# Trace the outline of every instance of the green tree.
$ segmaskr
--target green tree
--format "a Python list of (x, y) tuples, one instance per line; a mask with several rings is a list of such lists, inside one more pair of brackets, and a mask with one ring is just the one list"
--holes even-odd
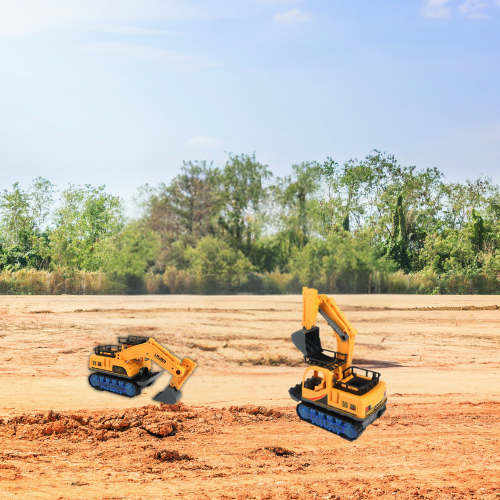
[[(389, 240), (392, 249), (391, 255), (398, 255), (397, 260), (405, 270), (418, 263), (418, 257), (427, 233), (435, 230), (438, 224), (444, 195), (442, 188), (442, 174), (436, 169), (417, 170), (414, 166), (407, 167), (399, 165), (394, 156), (380, 153), (376, 150), (363, 161), (351, 160), (345, 163), (342, 168), (330, 158), (322, 166), (322, 174), (324, 186), (324, 196), (321, 202), (322, 232), (325, 236), (344, 231), (359, 232), (370, 237), (374, 248), (379, 248), (378, 252), (385, 253), (383, 249)], [(405, 201), (396, 210), (402, 224), (395, 224), (394, 207), (397, 203), (398, 195)]]
[(409, 242), (412, 238), (413, 235), (409, 235), (407, 224), (403, 207), (403, 195), (398, 195), (397, 204), (394, 210), (393, 223), (393, 229), (390, 238), (387, 252), (396, 263), (399, 268), (408, 273), (411, 269), (411, 263), (409, 255)]
[(313, 162), (304, 162), (299, 165), (292, 165), (292, 175), (278, 178), (273, 190), (275, 199), (279, 204), (282, 210), (281, 219), (284, 231), (287, 233), (288, 239), (292, 245), (300, 248), (304, 246), (308, 241), (315, 228), (315, 221), (316, 217), (315, 210), (317, 206), (317, 200), (315, 197), (319, 191), (321, 171), (319, 165)]
[(48, 218), (53, 200), (53, 185), (39, 176), (33, 183), (28, 191), (23, 190), (17, 182), (13, 186), (12, 191), (5, 191), (0, 197), (0, 268), (8, 270), (18, 270), (26, 267), (39, 269), (48, 267), (49, 261), (46, 252), (49, 237), (47, 232), (41, 234), (41, 226)]
[(291, 272), (299, 277), (301, 283), (306, 286), (326, 289), (330, 293), (366, 293), (371, 283), (370, 275), (377, 272), (383, 273), (395, 271), (395, 265), (388, 259), (378, 256), (374, 251), (369, 238), (359, 235), (355, 236), (351, 233), (335, 233), (326, 239), (314, 238), (303, 248), (299, 250), (294, 254), (290, 264)]
[(219, 224), (229, 239), (232, 246), (241, 251), (246, 255), (250, 254), (252, 246), (260, 235), (261, 223), (260, 217), (263, 204), (267, 196), (266, 180), (271, 178), (272, 174), (267, 166), (260, 163), (256, 160), (255, 153), (251, 156), (243, 154), (238, 156), (230, 155), (221, 175), (221, 191), (220, 195), (222, 204), (219, 217)]
[(12, 187), (12, 191), (5, 190), (0, 197), (0, 217), (2, 232), (2, 243), (6, 246), (19, 246), (24, 250), (28, 250), (30, 241), (33, 233), (35, 222), (31, 213), (30, 201), (29, 194), (21, 188), (17, 181)]
[(430, 271), (439, 275), (449, 274), (462, 275), (469, 275), (477, 271), (477, 257), (476, 252), (470, 237), (465, 231), (461, 231), (457, 229), (453, 229), (440, 233), (435, 233), (430, 235), (426, 238), (424, 247), (421, 253), (421, 260), (423, 272)]
[(472, 243), (478, 253), (483, 251), (484, 247), (486, 234), (484, 221), (480, 214), (478, 214), (473, 208), (472, 213)]
[(373, 188), (375, 175), (372, 168), (364, 162), (359, 162), (355, 160), (350, 160), (341, 167), (332, 158), (328, 158), (320, 168), (324, 183), (324, 193), (321, 205), (321, 211), (324, 234), (330, 234), (341, 229), (348, 231), (362, 226), (369, 209), (369, 194)]
[(37, 177), (33, 182), (29, 192), (29, 198), (31, 209), (32, 218), (34, 222), (37, 236), (40, 236), (42, 229), (42, 225), (47, 222), (51, 212), (54, 201), (55, 188), (56, 186), (49, 181), (41, 177)]
[(195, 241), (208, 234), (214, 232), (213, 220), (219, 210), (218, 199), (219, 195), (220, 171), (211, 165), (207, 166), (206, 161), (201, 162), (184, 162), (180, 174), (175, 177), (169, 185), (162, 183), (156, 188), (151, 188), (147, 185), (142, 188), (142, 195), (145, 200), (142, 205), (145, 210), (145, 217), (150, 228), (169, 239), (176, 239), (187, 234)]
[[(217, 231), (217, 216), (221, 205), (220, 200), (220, 171), (204, 162), (184, 162), (180, 174), (174, 178), (169, 185), (161, 184), (156, 188), (144, 186), (141, 193), (144, 212), (144, 219), (148, 228), (160, 235), (162, 242), (162, 246), (158, 259), (159, 266), (178, 265), (181, 260), (184, 249), (188, 246), (194, 246), (199, 239)], [(180, 246), (183, 250), (178, 252)]]
[(189, 269), (195, 273), (201, 292), (210, 294), (230, 291), (234, 288), (245, 284), (254, 269), (252, 265), (242, 252), (233, 248), (226, 242), (215, 238), (211, 236), (206, 236), (199, 240), (195, 248), (190, 248), (186, 250), (186, 257), (190, 264)]
[(106, 240), (120, 231), (124, 224), (124, 205), (121, 199), (105, 192), (105, 186), (94, 187), (90, 185), (78, 186), (71, 185), (61, 193), (61, 203), (55, 211), (54, 216), (55, 229), (51, 232), (50, 243), (50, 254), (54, 265), (72, 269), (95, 271), (105, 267), (109, 259), (109, 246)]
[(498, 192), (498, 186), (494, 184), (490, 178), (482, 176), (475, 180), (468, 179), (463, 183), (449, 183), (443, 185), (443, 191), (445, 199), (442, 217), (444, 227), (451, 229), (463, 229), (467, 224), (471, 222), (473, 211), (480, 214), (494, 207), (494, 201)]
[(107, 242), (109, 254), (107, 261), (103, 270), (121, 276), (131, 275), (140, 276), (147, 272), (149, 268), (153, 267), (161, 245), (161, 239), (159, 235), (147, 227), (139, 221), (131, 221), (118, 233), (108, 238)]

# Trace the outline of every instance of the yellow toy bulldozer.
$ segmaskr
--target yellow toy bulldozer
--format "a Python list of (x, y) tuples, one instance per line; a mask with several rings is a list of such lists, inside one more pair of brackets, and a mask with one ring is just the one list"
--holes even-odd
[[(379, 373), (352, 365), (355, 337), (357, 333), (332, 298), (325, 295), (318, 295), (318, 290), (303, 288), (303, 312), (302, 329), (292, 334), (291, 338), (295, 346), (302, 352), (305, 362), (310, 365), (304, 374), (302, 383), (290, 388), (289, 393), (292, 399), (298, 402), (297, 413), (302, 420), (334, 433), (347, 440), (354, 441), (363, 433), (367, 426), (385, 413), (387, 400), (385, 383), (381, 381)], [(324, 350), (321, 345), (319, 330), (315, 325), (318, 312), (323, 316), (337, 336), (337, 351)]]
[(169, 404), (175, 404), (181, 396), (180, 388), (198, 365), (186, 357), (182, 362), (152, 338), (136, 336), (118, 337), (119, 345), (101, 345), (94, 348), (94, 354), (90, 355), (89, 368), (94, 372), (89, 377), (89, 384), (97, 390), (112, 392), (129, 397), (134, 397), (140, 394), (143, 387), (149, 387), (164, 371), (151, 372), (151, 359), (173, 375), (169, 387), (155, 396), (153, 400)]

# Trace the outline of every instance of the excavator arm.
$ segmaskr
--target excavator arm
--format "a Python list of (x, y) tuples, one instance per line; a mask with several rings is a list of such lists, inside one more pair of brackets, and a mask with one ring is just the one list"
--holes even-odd
[[(341, 359), (346, 361), (340, 366), (336, 367), (334, 374), (338, 381), (342, 380), (342, 371), (347, 369), (351, 366), (353, 357), (355, 338), (357, 332), (352, 326), (344, 314), (339, 308), (334, 300), (326, 295), (318, 295), (318, 290), (303, 287), (303, 315), (302, 322), (303, 330), (295, 333), (303, 335), (305, 340), (301, 344), (303, 347), (302, 351), (307, 352), (315, 349), (322, 350), (319, 335), (315, 329), (318, 313), (322, 315), (330, 326), (335, 332), (337, 340), (337, 351), (342, 355)], [(297, 334), (296, 338), (297, 340), (301, 337)]]
[(152, 338), (149, 338), (147, 342), (132, 346), (124, 347), (120, 353), (120, 358), (126, 362), (134, 359), (147, 358), (152, 360), (165, 370), (172, 374), (172, 378), (169, 387), (165, 390), (156, 395), (153, 399), (167, 404), (173, 404), (181, 397), (180, 389), (197, 365), (193, 361), (188, 358), (181, 360), (174, 356), (166, 349)]

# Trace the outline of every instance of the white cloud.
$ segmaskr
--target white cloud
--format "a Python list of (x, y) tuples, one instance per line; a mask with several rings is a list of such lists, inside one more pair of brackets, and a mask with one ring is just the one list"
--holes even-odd
[(310, 13), (306, 13), (297, 8), (295, 8), (287, 12), (276, 14), (274, 17), (275, 21), (282, 24), (294, 24), (303, 22), (307, 22), (312, 20), (312, 16)]
[[(449, 17), (455, 8), (460, 12), (470, 18), (481, 19), (489, 17), (484, 11), (493, 4), (492, 0), (461, 0), (461, 3), (453, 2), (453, 7), (450, 3), (450, 0), (425, 0), (424, 6), (422, 11), (425, 16), (430, 17)], [(496, 5), (500, 6), (500, 0), (494, 0)]]
[(465, 0), (465, 2), (459, 5), (458, 8), (459, 11), (471, 18), (487, 18), (488, 16), (484, 14), (483, 10), (488, 7), (487, 3), (480, 0)]
[(133, 44), (106, 42), (97, 42), (80, 46), (79, 50), (85, 54), (95, 57), (124, 61), (129, 60), (140, 60), (158, 63), (171, 69), (195, 69), (212, 66), (216, 65), (202, 59), (181, 54), (180, 52), (173, 50), (156, 48), (138, 44)]
[(423, 10), (423, 14), (427, 17), (435, 17), (440, 18), (445, 17), (449, 17), (451, 12), (450, 8), (445, 5), (451, 0), (426, 0)]
[(214, 147), (219, 145), (219, 141), (215, 138), (203, 135), (199, 135), (190, 139), (186, 142), (186, 145), (190, 146), (201, 147)]

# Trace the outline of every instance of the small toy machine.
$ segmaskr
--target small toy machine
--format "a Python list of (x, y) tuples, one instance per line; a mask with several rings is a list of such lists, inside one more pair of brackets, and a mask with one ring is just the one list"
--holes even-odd
[[(290, 388), (289, 393), (292, 399), (298, 402), (297, 413), (302, 420), (336, 434), (349, 441), (355, 441), (370, 424), (385, 413), (387, 400), (385, 383), (381, 381), (379, 373), (352, 365), (355, 337), (357, 333), (333, 299), (325, 295), (318, 295), (318, 290), (303, 288), (303, 310), (302, 329), (292, 334), (291, 338), (294, 344), (302, 353), (305, 361), (309, 366), (304, 374), (302, 383)], [(319, 328), (315, 326), (318, 313), (322, 315), (335, 333), (337, 340), (337, 351), (323, 350), (320, 339)]]
[[(119, 345), (101, 345), (94, 348), (94, 354), (90, 355), (89, 367), (93, 372), (89, 377), (89, 384), (97, 390), (112, 392), (129, 397), (135, 397), (141, 393), (142, 388), (152, 385), (165, 370), (171, 373), (172, 377), (169, 387), (155, 396), (153, 400), (169, 404), (175, 404), (181, 397), (180, 389), (197, 365), (190, 358), (185, 358), (182, 362), (152, 338), (135, 336), (118, 337)], [(152, 360), (164, 370), (156, 372), (151, 371)]]

